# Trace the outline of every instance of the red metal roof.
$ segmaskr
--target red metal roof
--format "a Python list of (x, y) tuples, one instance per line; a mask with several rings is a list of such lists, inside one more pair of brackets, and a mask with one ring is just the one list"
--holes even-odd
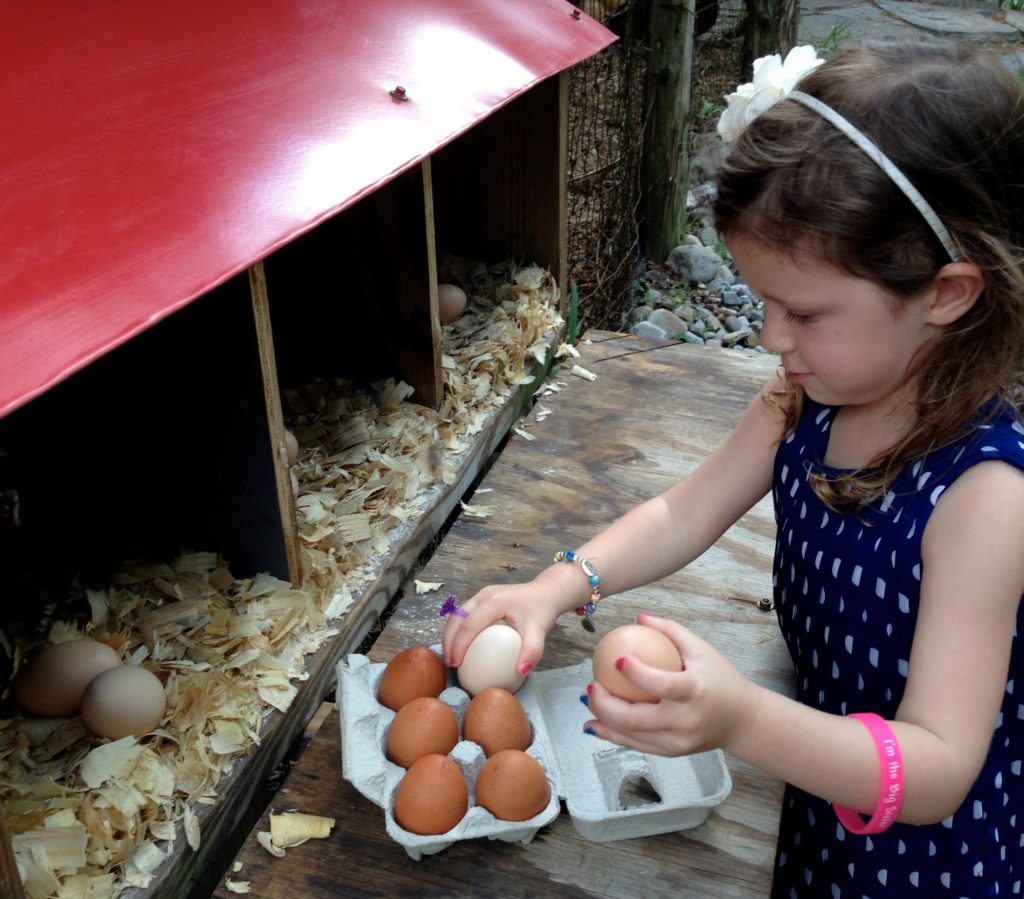
[[(5, 4), (0, 39), (0, 79), (5, 103), (0, 167), (0, 417), (16, 408), (407, 169), (531, 86), (604, 48), (615, 37), (564, 0), (239, 0), (171, 0), (160, 4), (130, 0), (14, 0)], [(408, 103), (391, 98), (396, 84), (407, 89)]]

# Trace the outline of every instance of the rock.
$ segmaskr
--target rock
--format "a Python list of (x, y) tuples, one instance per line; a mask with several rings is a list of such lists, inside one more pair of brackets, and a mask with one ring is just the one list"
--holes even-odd
[(742, 307), (745, 301), (740, 295), (733, 290), (726, 289), (721, 292), (721, 299), (723, 304), (730, 307)]
[(667, 340), (668, 336), (664, 330), (646, 320), (638, 323), (630, 329), (630, 333), (635, 336), (646, 337), (661, 340)]
[(697, 319), (697, 313), (694, 307), (688, 303), (682, 303), (674, 309), (675, 314), (688, 324), (693, 324)]
[(700, 345), (704, 345), (704, 339), (698, 335), (691, 331), (689, 331), (682, 335), (682, 341)]
[(640, 305), (633, 308), (629, 314), (629, 320), (631, 324), (636, 324), (642, 321), (649, 319), (653, 311), (648, 305)]
[(698, 245), (684, 244), (673, 249), (666, 264), (672, 271), (677, 272), (687, 283), (706, 283), (714, 279), (722, 262), (721, 257), (712, 249)]
[(667, 309), (655, 309), (647, 320), (647, 324), (655, 326), (663, 330), (665, 334), (673, 338), (677, 338), (688, 330), (687, 323), (675, 314)]
[(718, 232), (712, 226), (708, 226), (701, 229), (698, 235), (702, 243), (706, 247), (711, 247), (721, 242)]
[(725, 285), (730, 286), (736, 283), (736, 278), (732, 270), (727, 263), (723, 263), (718, 270), (715, 280), (721, 281)]
[(719, 318), (713, 314), (710, 310), (703, 310), (702, 317), (704, 323), (708, 330), (715, 331), (723, 331), (725, 330)]

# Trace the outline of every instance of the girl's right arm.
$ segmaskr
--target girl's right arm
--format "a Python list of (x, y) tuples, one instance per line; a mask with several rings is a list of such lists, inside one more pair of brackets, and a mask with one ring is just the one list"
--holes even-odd
[[(766, 494), (771, 486), (774, 454), (783, 432), (783, 413), (767, 395), (782, 388), (782, 373), (775, 375), (755, 397), (728, 438), (694, 471), (659, 496), (640, 504), (578, 549), (579, 555), (592, 561), (601, 578), (601, 594), (605, 597), (658, 580), (682, 568), (706, 551), (732, 524)], [(458, 665), (477, 632), (503, 618), (520, 632), (524, 642), (517, 663), (520, 671), (528, 671), (541, 659), (546, 635), (558, 616), (583, 605), (590, 593), (588, 581), (578, 564), (554, 563), (529, 583), (485, 586), (462, 606), (469, 617), (449, 616), (442, 642), (444, 656), (450, 665)]]

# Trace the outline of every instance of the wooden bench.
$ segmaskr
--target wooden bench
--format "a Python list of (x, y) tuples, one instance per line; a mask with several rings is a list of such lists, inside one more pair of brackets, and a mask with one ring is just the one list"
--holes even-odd
[[(562, 389), (541, 398), (519, 428), (534, 439), (514, 433), (468, 503), (494, 508), (490, 517), (460, 516), (416, 578), (444, 586), (423, 596), (407, 590), (368, 655), (383, 662), (408, 645), (439, 642), (443, 624), (437, 610), (448, 592), (466, 599), (485, 584), (529, 579), (558, 549), (574, 547), (632, 506), (689, 473), (721, 441), (776, 364), (773, 356), (657, 342), (597, 331), (581, 344), (578, 364), (597, 375), (593, 381), (571, 375), (569, 361), (557, 377)], [(368, 895), (681, 897), (754, 899), (769, 895), (782, 783), (730, 757), (731, 793), (700, 827), (675, 833), (606, 843), (587, 842), (564, 813), (527, 844), (469, 839), (415, 862), (385, 832), (384, 811), (363, 797), (341, 775), (339, 715), (329, 706), (318, 728), (307, 733), (308, 743), (214, 893), (216, 899), (238, 896), (226, 881), (246, 882), (261, 899)], [(764, 499), (729, 530), (711, 550), (681, 573), (604, 602), (597, 617), (598, 634), (588, 634), (573, 616), (563, 616), (550, 635), (539, 670), (573, 665), (588, 657), (601, 634), (646, 610), (677, 618), (714, 643), (748, 676), (774, 689), (792, 694), (793, 674), (773, 613), (758, 608), (758, 599), (770, 595), (775, 526), (770, 499)], [(290, 810), (337, 819), (329, 836), (288, 850), (283, 858), (275, 858), (257, 843), (256, 833), (269, 830), (269, 813)]]

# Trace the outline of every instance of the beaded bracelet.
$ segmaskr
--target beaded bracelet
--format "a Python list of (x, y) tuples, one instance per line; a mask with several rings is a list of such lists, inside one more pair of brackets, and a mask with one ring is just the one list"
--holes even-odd
[(868, 729), (875, 743), (878, 755), (880, 778), (879, 794), (875, 809), (869, 821), (865, 822), (857, 811), (833, 803), (833, 810), (845, 828), (854, 834), (876, 834), (888, 829), (898, 816), (903, 796), (903, 768), (901, 752), (896, 737), (888, 723), (875, 713), (855, 713), (848, 716), (859, 719)]
[(584, 573), (587, 577), (591, 590), (588, 600), (585, 604), (576, 609), (576, 614), (582, 618), (581, 625), (590, 632), (594, 632), (593, 616), (597, 605), (602, 599), (600, 588), (600, 578), (591, 562), (581, 557), (574, 551), (558, 551), (554, 557), (554, 561), (579, 562)]

